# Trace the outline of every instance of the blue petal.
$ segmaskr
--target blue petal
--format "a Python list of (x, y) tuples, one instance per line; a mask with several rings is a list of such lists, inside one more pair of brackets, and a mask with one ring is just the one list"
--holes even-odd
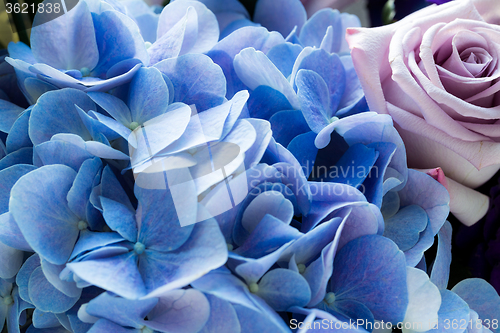
[(19, 228), (16, 222), (12, 216), (9, 212), (0, 215), (0, 242), (1, 242), (11, 247), (21, 250), (30, 252), (34, 251), (32, 249), (26, 241)]
[(125, 206), (130, 210), (133, 211), (134, 209), (127, 194), (111, 169), (108, 164), (104, 169), (102, 174), (101, 185), (101, 193), (102, 197), (110, 199), (115, 201)]
[(253, 232), (256, 227), (267, 214), (271, 215), (286, 225), (290, 224), (294, 214), (292, 203), (279, 192), (274, 190), (270, 190), (260, 194), (252, 200), (243, 213), (241, 220), (241, 224), (249, 233)]
[(163, 60), (154, 66), (167, 76), (173, 82), (175, 96), (173, 102), (182, 102), (188, 105), (194, 104), (199, 112), (203, 111), (223, 103), (226, 92), (226, 84), (224, 74), (219, 66), (213, 63), (211, 59), (202, 54), (189, 54), (176, 58)]
[(29, 137), (29, 131), (28, 127), (29, 123), (29, 118), (31, 113), (31, 109), (27, 109), (26, 112), (22, 113), (19, 117), (14, 123), (9, 133), (6, 140), (6, 149), (7, 153), (10, 153), (25, 147), (31, 147), (32, 143)]
[(311, 297), (311, 291), (305, 278), (298, 273), (287, 269), (278, 268), (270, 271), (262, 277), (258, 284), (258, 290), (256, 294), (261, 297), (276, 311), (284, 311), (293, 306), (306, 306)]
[(77, 226), (78, 219), (69, 208), (66, 199), (67, 194), (77, 174), (71, 168), (61, 165), (43, 166), (22, 177), (12, 189), (9, 209), (27, 241), (35, 251), (54, 264), (64, 264), (70, 255), (79, 233)]
[(361, 183), (369, 176), (373, 166), (379, 156), (379, 152), (362, 144), (353, 144), (348, 149), (335, 165), (333, 169), (335, 172), (330, 171), (328, 178), (329, 181), (348, 184), (354, 187), (358, 188)]
[(148, 56), (144, 42), (139, 29), (132, 19), (116, 11), (105, 11), (98, 15), (94, 14), (93, 19), (95, 29), (97, 44), (99, 51), (99, 62), (95, 68), (93, 68), (91, 74), (98, 77), (105, 78), (104, 76), (111, 67), (121, 61), (132, 58), (137, 58), (146, 65), (148, 62)]
[(255, 6), (254, 21), (261, 24), (269, 30), (272, 31), (279, 31), (283, 36), (287, 36), (297, 25), (297, 30), (299, 33), (307, 18), (307, 14), (303, 5), (299, 0), (285, 1), (287, 0), (259, 0)]
[(8, 246), (0, 242), (0, 278), (5, 279), (10, 279), (14, 277), (18, 272), (23, 262), (24, 252)]
[(94, 156), (100, 157), (106, 159), (130, 160), (127, 155), (120, 151), (111, 147), (105, 138), (102, 135), (101, 138), (103, 139), (104, 143), (96, 141), (84, 141), (79, 135), (73, 134), (60, 133), (54, 135), (50, 141), (63, 141), (68, 142), (80, 148), (85, 150)]
[(275, 46), (269, 50), (266, 55), (280, 71), (286, 78), (292, 73), (293, 66), (297, 57), (302, 50), (302, 48), (300, 45), (288, 43), (283, 43)]
[(76, 104), (85, 111), (95, 109), (95, 105), (83, 92), (71, 89), (61, 89), (63, 90), (52, 91), (45, 94), (40, 98), (32, 110), (30, 120), (30, 137), (33, 143), (36, 145), (50, 140), (53, 135), (59, 133), (71, 133), (79, 135), (85, 140), (91, 140), (90, 134), (81, 120), (74, 106)]
[[(92, 70), (96, 65), (99, 59), (98, 47), (97, 47), (92, 16), (87, 5), (84, 1), (78, 3), (73, 9), (69, 11), (69, 15), (62, 15), (55, 19), (42, 24), (38, 24), (36, 19), (34, 23), (31, 36), (31, 45), (34, 56), (38, 62), (45, 63), (55, 68), (65, 70), (86, 68)], [(44, 15), (39, 15), (40, 19)]]
[(60, 275), (62, 271), (65, 267), (64, 265), (54, 265), (42, 258), (41, 263), (42, 270), (47, 280), (57, 289), (61, 292), (70, 297), (80, 297), (82, 290), (76, 286), (75, 282), (69, 282), (61, 280)]
[[(500, 297), (494, 288), (489, 283), (482, 279), (476, 278), (470, 278), (461, 281), (450, 290), (455, 293), (467, 303), (471, 310), (476, 311), (484, 324), (486, 319), (491, 323), (499, 318), (500, 318)], [(500, 328), (491, 326), (493, 332), (499, 332)]]
[(10, 192), (13, 186), (18, 180), (20, 178), (26, 174), (36, 169), (34, 166), (22, 164), (18, 164), (2, 170), (0, 172), (0, 214), (8, 212), (9, 204)]
[(73, 170), (78, 171), (83, 162), (88, 159), (94, 157), (94, 156), (85, 150), (71, 143), (59, 140), (50, 141), (37, 145), (34, 150), (44, 166), (45, 165), (62, 164), (71, 167)]
[(32, 302), (30, 298), (29, 289), (29, 281), (33, 271), (41, 265), (39, 256), (35, 253), (27, 259), (19, 271), (16, 277), (16, 283), (19, 288), (19, 296), (25, 301), (30, 303)]
[(215, 220), (211, 219), (195, 224), (189, 240), (177, 250), (165, 253), (147, 250), (145, 258), (140, 258), (139, 268), (145, 279), (145, 282), (149, 292), (148, 297), (155, 297), (162, 294), (163, 292), (185, 286), (208, 272), (221, 266), (227, 261), (227, 246)]
[(451, 249), (452, 227), (450, 223), (447, 220), (438, 233), (438, 247), (437, 251), (436, 258), (432, 267), (432, 271), (430, 276), (431, 280), (440, 290), (447, 288), (450, 272), (450, 267), (452, 259)]
[(118, 232), (121, 236), (130, 241), (135, 243), (137, 240), (137, 224), (135, 220), (135, 212), (130, 210), (125, 206), (113, 200), (108, 199), (104, 197), (101, 197), (101, 203), (103, 211), (103, 216), (108, 226), (114, 231)]
[(77, 243), (76, 243), (72, 254), (71, 255), (70, 259), (73, 259), (83, 253), (86, 252), (109, 245), (120, 242), (124, 240), (119, 234), (112, 232), (93, 232), (88, 230), (81, 233)]
[(98, 158), (92, 158), (94, 159), (89, 159), (83, 162), (81, 167), (74, 181), (72, 186), (67, 195), (68, 206), (80, 219), (85, 220), (87, 219), (86, 211), (90, 196), (93, 186), (93, 182), (96, 176), (102, 170), (102, 161)]
[(310, 174), (315, 162), (318, 150), (315, 146), (314, 143), (317, 134), (312, 131), (296, 136), (289, 144), (287, 148), (297, 159), (304, 170), (305, 175), (307, 176)]
[(110, 293), (104, 292), (89, 302), (86, 308), (86, 312), (91, 315), (101, 318), (107, 319), (122, 326), (140, 328), (142, 319), (157, 305), (159, 299), (153, 298), (142, 300), (131, 300), (111, 295)]
[(246, 48), (234, 57), (234, 69), (241, 81), (252, 90), (254, 90), (261, 85), (266, 85), (282, 93), (287, 99), (293, 109), (299, 109), (300, 105), (297, 97), (290, 84), (283, 75), (262, 51), (257, 51), (253, 48)]
[(268, 120), (275, 114), (280, 111), (284, 110), (288, 110), (293, 109), (289, 102), (284, 95), (280, 92), (266, 85), (261, 85), (251, 92), (248, 102), (248, 109), (251, 117), (257, 118), (264, 119)]
[(157, 34), (158, 38), (162, 36), (178, 22), (186, 13), (189, 7), (193, 7), (195, 9), (197, 18), (197, 39), (188, 42), (192, 45), (184, 52), (197, 53), (204, 53), (209, 51), (217, 42), (219, 38), (219, 26), (215, 16), (202, 2), (194, 1), (179, 1), (169, 3), (164, 9), (160, 15)]
[(338, 10), (333, 10), (329, 8), (325, 8), (315, 13), (304, 25), (299, 38), (301, 42), (304, 46), (310, 46), (319, 48), (329, 26), (332, 26), (334, 35), (332, 39), (333, 43), (331, 50), (336, 53), (340, 48), (341, 40), (344, 38), (342, 28), (342, 24)]
[(307, 123), (301, 111), (295, 110), (290, 110), (288, 111), (280, 111), (276, 113), (269, 119), (275, 140), (279, 143), (284, 146), (288, 146), (292, 139), (299, 135), (310, 131), (309, 125)]
[(277, 333), (290, 332), (289, 328), (286, 325), (282, 318), (277, 315), (271, 308), (263, 310), (263, 309), (257, 312), (249, 308), (236, 304), (233, 306), (236, 311), (241, 326), (248, 330), (248, 332), (273, 333)]
[(423, 232), (420, 233), (419, 240), (416, 245), (409, 250), (404, 253), (407, 261), (407, 266), (415, 267), (421, 260), (425, 251), (431, 247), (434, 243), (434, 237), (435, 235), (432, 230), (432, 229), (429, 223)]
[[(438, 320), (437, 327), (427, 332), (432, 333), (459, 333), (463, 332), (463, 328), (460, 328), (461, 325), (447, 325), (454, 322), (461, 323), (469, 323), (469, 318), (472, 319), (469, 315), (470, 309), (466, 302), (454, 293), (448, 290), (444, 289), (440, 290), (441, 296), (441, 306), (438, 312)], [(475, 321), (472, 321), (472, 326), (475, 327)]]
[(36, 62), (31, 49), (30, 47), (22, 42), (16, 42), (18, 43), (10, 42), (8, 45), (8, 50), (9, 56), (15, 59), (19, 59), (29, 63), (32, 64)]
[(41, 80), (37, 78), (29, 77), (25, 79), (23, 83), (27, 93), (32, 100), (36, 102), (43, 94), (49, 91), (55, 90), (59, 89), (54, 85), (49, 83)]
[(88, 332), (89, 333), (106, 333), (110, 332), (119, 333), (135, 333), (138, 331), (135, 329), (131, 329), (123, 328), (123, 327), (105, 319), (99, 319), (91, 328)]
[(60, 327), (60, 324), (57, 318), (53, 313), (49, 312), (44, 312), (38, 309), (35, 309), (32, 316), (33, 326), (37, 328), (53, 328)]
[(106, 93), (100, 92), (89, 92), (88, 95), (95, 103), (101, 107), (115, 119), (119, 122), (124, 125), (129, 125), (132, 121), (131, 113), (127, 105), (123, 101), (116, 97), (112, 95)]
[(131, 299), (138, 299), (146, 294), (146, 290), (142, 279), (137, 268), (137, 257), (134, 252), (132, 252), (108, 258), (69, 263), (67, 267), (82, 279), (94, 285), (112, 292), (118, 295)]
[(302, 69), (297, 73), (296, 82), (298, 91), (297, 92), (303, 115), (309, 126), (315, 133), (318, 133), (330, 123), (331, 114), (330, 109), (330, 97), (327, 85), (320, 75), (313, 71)]
[(332, 277), (332, 291), (337, 295), (338, 299), (352, 299), (360, 302), (367, 306), (373, 313), (375, 318), (386, 321), (398, 322), (403, 320), (408, 302), (408, 292), (406, 282), (406, 262), (403, 254), (392, 241), (381, 236), (371, 235), (358, 238), (350, 242), (337, 253), (334, 263), (335, 271)]
[(64, 294), (55, 288), (45, 277), (41, 267), (37, 267), (32, 273), (29, 280), (29, 294), (31, 300), (36, 307), (38, 309), (45, 312), (60, 313), (68, 310), (78, 301), (79, 297), (69, 297)]
[(168, 107), (169, 95), (168, 87), (163, 79), (162, 74), (155, 68), (141, 68), (136, 74), (130, 85), (128, 104), (129, 106), (133, 121), (141, 124), (166, 112)]
[(24, 110), (24, 109), (12, 103), (5, 100), (0, 99), (0, 131), (8, 133), (15, 122), (20, 115)]
[(241, 333), (241, 328), (237, 317), (236, 312), (231, 304), (227, 301), (212, 295), (208, 294), (204, 296), (206, 296), (209, 302), (210, 310), (210, 315), (206, 324), (203, 329), (198, 332), (202, 333), (223, 332), (228, 332)]
[(33, 149), (29, 147), (25, 147), (27, 148), (22, 148), (5, 156), (5, 157), (0, 160), (0, 170), (3, 170), (12, 166), (19, 164), (24, 164), (28, 165), (33, 163)]
[(385, 227), (384, 236), (394, 241), (403, 252), (413, 247), (418, 242), (420, 233), (424, 231), (427, 226), (428, 220), (426, 212), (418, 205), (410, 205), (403, 208), (395, 215), (389, 218), (385, 219)]
[(311, 292), (311, 298), (307, 306), (313, 306), (319, 303), (324, 298), (327, 288), (327, 284), (331, 276), (333, 269), (333, 260), (335, 253), (337, 244), (333, 241), (321, 251), (321, 256), (309, 265), (304, 272), (303, 276), (308, 282)]
[(173, 290), (164, 294), (160, 297), (157, 305), (148, 315), (148, 320), (143, 322), (149, 327), (162, 332), (172, 332), (195, 333), (199, 332), (205, 325), (210, 315), (210, 305), (204, 294), (194, 289), (179, 290)]

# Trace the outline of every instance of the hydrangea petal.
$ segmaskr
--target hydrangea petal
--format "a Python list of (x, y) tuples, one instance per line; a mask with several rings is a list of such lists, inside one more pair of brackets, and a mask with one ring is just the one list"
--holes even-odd
[[(66, 196), (77, 174), (71, 168), (61, 165), (43, 166), (22, 177), (12, 188), (9, 209), (27, 241), (35, 251), (54, 264), (64, 264), (70, 255), (79, 232), (77, 227), (78, 219), (67, 205)], [(50, 193), (49, 197), (44, 193)]]
[(16, 222), (12, 216), (9, 212), (0, 215), (0, 242), (13, 248), (25, 251), (33, 251), (32, 249), (26, 241), (19, 228)]
[(330, 124), (331, 113), (329, 108), (330, 104), (330, 98), (328, 88), (321, 76), (314, 71), (301, 69), (297, 74), (296, 82), (298, 90), (297, 93), (304, 117), (310, 127), (315, 133), (319, 133), (323, 128)]
[(62, 164), (71, 167), (73, 170), (78, 171), (83, 162), (88, 159), (94, 157), (94, 156), (77, 145), (64, 141), (57, 140), (53, 141), (50, 141), (37, 145), (34, 150), (40, 160), (42, 165)]
[[(288, 1), (284, 0), (259, 0), (255, 6), (254, 21), (263, 25), (271, 31), (279, 31), (283, 36), (287, 36), (297, 25), (297, 32), (299, 32), (307, 19), (307, 15), (303, 5), (299, 0)], [(282, 19), (286, 16), (286, 20)]]
[(25, 147), (27, 148), (22, 148), (5, 156), (5, 157), (0, 160), (0, 170), (3, 170), (10, 167), (20, 164), (31, 164), (33, 161), (33, 149), (29, 147)]
[(450, 267), (452, 259), (451, 248), (452, 230), (452, 226), (447, 220), (438, 233), (438, 247), (435, 261), (432, 267), (432, 271), (430, 277), (432, 282), (441, 290), (445, 289), (447, 288), (450, 272)]
[(51, 285), (61, 292), (70, 297), (77, 297), (79, 298), (82, 292), (81, 288), (77, 288), (75, 282), (69, 282), (61, 280), (60, 274), (65, 267), (64, 265), (54, 265), (42, 258), (41, 261), (41, 267), (46, 279), (50, 282)]
[(9, 279), (14, 277), (17, 273), (22, 264), (24, 255), (23, 251), (18, 250), (4, 244), (0, 241), (0, 278), (5, 279)]
[[(436, 327), (428, 331), (430, 333), (446, 332), (455, 333), (459, 333), (463, 332), (463, 328), (458, 327), (456, 328), (451, 325), (446, 324), (449, 322), (453, 322), (454, 321), (458, 323), (462, 322), (468, 323), (471, 318), (469, 314), (470, 310), (466, 302), (454, 293), (445, 289), (440, 290), (441, 296), (441, 305), (438, 312), (438, 319)], [(476, 323), (473, 320), (472, 323)]]
[(292, 139), (299, 135), (310, 131), (310, 128), (305, 119), (301, 111), (297, 110), (286, 110), (277, 112), (269, 119), (274, 138), (279, 143), (284, 146), (288, 146)]
[(67, 200), (69, 208), (81, 219), (86, 220), (87, 215), (86, 210), (89, 199), (93, 186), (93, 181), (102, 168), (102, 164), (101, 159), (95, 158), (93, 159), (89, 159), (83, 162), (81, 167), (67, 195)]
[(289, 43), (282, 43), (284, 44), (279, 44), (270, 49), (266, 54), (267, 56), (286, 78), (291, 75), (294, 63), (297, 57), (300, 53), (302, 51), (302, 47), (300, 45)]
[(31, 109), (27, 109), (26, 111), (22, 113), (19, 117), (14, 123), (7, 137), (6, 142), (6, 152), (9, 153), (13, 152), (22, 148), (29, 147), (33, 145), (29, 137), (29, 118), (31, 113)]
[(8, 133), (15, 122), (20, 115), (24, 110), (24, 109), (8, 101), (0, 99), (0, 114), (1, 118), (0, 123), (0, 131)]
[(241, 328), (236, 312), (233, 307), (229, 302), (225, 300), (209, 294), (205, 295), (209, 302), (210, 310), (210, 315), (205, 326), (200, 331), (200, 333), (227, 332), (241, 333)]
[(37, 328), (52, 328), (60, 326), (60, 324), (57, 318), (53, 313), (49, 312), (44, 312), (38, 309), (35, 309), (33, 313), (32, 322), (33, 320), (33, 326)]
[(385, 225), (384, 236), (394, 241), (403, 252), (413, 247), (418, 242), (420, 233), (427, 227), (428, 219), (426, 212), (419, 205), (410, 205), (403, 208), (395, 215), (385, 220)]

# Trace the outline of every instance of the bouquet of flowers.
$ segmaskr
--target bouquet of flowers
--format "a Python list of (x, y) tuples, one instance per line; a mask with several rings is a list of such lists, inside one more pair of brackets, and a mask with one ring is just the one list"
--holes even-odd
[[(426, 7), (388, 26), (361, 29), (358, 17), (329, 8), (306, 7), (298, 0), (257, 0), (252, 17), (238, 0), (173, 0), (164, 7), (150, 6), (141, 0), (100, 0), (62, 1), (62, 13), (49, 0), (38, 5), (29, 43), (10, 43), (0, 62), (0, 324), (6, 332), (138, 333), (385, 332), (500, 332), (500, 231), (498, 185), (491, 188), (491, 199), (476, 188), (492, 180), (500, 167), (500, 5), (494, 0), (458, 0)], [(458, 279), (449, 269), (458, 259), (451, 245), (479, 260), (474, 273)]]

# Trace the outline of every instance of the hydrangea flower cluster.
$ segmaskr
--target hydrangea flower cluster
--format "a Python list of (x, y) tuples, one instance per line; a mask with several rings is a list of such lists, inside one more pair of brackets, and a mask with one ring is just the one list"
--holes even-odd
[[(450, 200), (446, 188), (427, 174), (407, 168), (405, 147), (389, 116), (369, 111), (344, 38), (346, 27), (360, 25), (356, 17), (327, 8), (308, 18), (300, 0), (258, 0), (253, 20), (237, 0), (175, 0), (159, 11), (138, 0), (82, 0), (67, 14), (32, 29), (31, 46), (11, 43), (0, 67), (6, 79), (0, 82), (0, 215), (0, 326), (19, 333), (29, 312), (31, 323), (25, 332), (62, 332), (83, 333), (134, 332), (367, 332), (398, 327), (407, 332), (499, 332), (500, 296), (485, 280), (467, 279), (448, 290), (452, 227), (447, 221)], [(427, 266), (425, 253), (438, 237), (435, 260)], [(465, 322), (462, 329), (450, 325)], [(19, 91), (11, 84), (16, 79)]]

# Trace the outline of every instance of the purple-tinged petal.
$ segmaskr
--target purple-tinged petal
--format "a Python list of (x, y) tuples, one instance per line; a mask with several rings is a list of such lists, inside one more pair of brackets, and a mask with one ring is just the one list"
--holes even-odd
[(430, 277), (432, 282), (441, 290), (445, 289), (447, 288), (450, 272), (450, 267), (452, 259), (451, 249), (452, 235), (452, 226), (447, 220), (438, 233), (438, 247), (437, 251), (436, 258), (432, 267), (432, 271)]
[(210, 58), (202, 54), (187, 54), (176, 58), (166, 59), (153, 66), (158, 69), (170, 79), (174, 87), (174, 102), (182, 102), (188, 105), (195, 104), (198, 112), (203, 111), (221, 104), (224, 102), (224, 97), (226, 94), (226, 83), (224, 74), (219, 66), (213, 63)]
[(61, 165), (45, 166), (33, 171), (19, 179), (12, 189), (10, 198), (9, 209), (28, 243), (35, 251), (54, 264), (64, 264), (71, 253), (79, 233), (77, 225), (79, 220), (69, 208), (66, 199), (67, 194), (77, 174), (71, 168)]
[[(34, 22), (31, 35), (31, 45), (34, 57), (38, 62), (47, 64), (57, 69), (66, 70), (74, 69), (79, 70), (83, 68), (91, 70), (97, 65), (99, 58), (98, 48), (91, 14), (85, 1), (83, 1), (70, 10), (67, 15), (63, 15), (42, 24), (38, 23), (36, 18)], [(44, 15), (40, 15), (39, 19)]]
[(255, 197), (246, 208), (243, 214), (241, 221), (242, 225), (248, 233), (252, 233), (264, 217), (269, 214), (277, 219), (286, 225), (290, 224), (294, 214), (292, 203), (279, 192), (275, 191), (267, 191)]
[(256, 138), (254, 143), (252, 147), (245, 152), (245, 164), (248, 168), (260, 162), (268, 146), (271, 139), (272, 135), (271, 127), (269, 122), (265, 120), (248, 118), (247, 121), (254, 127), (256, 134)]
[(87, 313), (96, 317), (107, 319), (123, 326), (139, 328), (142, 326), (141, 322), (158, 303), (158, 299), (154, 298), (139, 300), (131, 300), (111, 295), (110, 293), (106, 292), (100, 295), (89, 302), (86, 308)]
[(137, 268), (137, 255), (133, 252), (111, 257), (93, 260), (86, 260), (79, 262), (68, 263), (67, 267), (75, 274), (82, 279), (94, 285), (112, 292), (118, 295), (131, 299), (138, 299), (146, 294), (146, 288)]
[(276, 311), (284, 311), (293, 306), (303, 306), (307, 305), (311, 297), (311, 291), (305, 278), (298, 273), (291, 270), (281, 268), (277, 268), (266, 273), (258, 283), (258, 291), (255, 293), (262, 298)]
[(334, 264), (335, 270), (331, 282), (332, 291), (341, 299), (352, 299), (361, 302), (371, 310), (376, 318), (386, 321), (399, 322), (403, 320), (408, 302), (408, 291), (406, 283), (406, 265), (404, 255), (393, 242), (384, 237), (376, 235), (368, 235), (356, 239), (348, 243), (336, 254)]
[(290, 332), (289, 327), (287, 327), (283, 319), (276, 314), (265, 302), (256, 297), (255, 298), (255, 302), (259, 302), (260, 307), (258, 312), (244, 306), (236, 304), (233, 306), (236, 311), (241, 326), (250, 332), (273, 333), (277, 333)]
[(419, 240), (416, 245), (404, 253), (407, 261), (407, 266), (414, 267), (420, 262), (423, 257), (423, 253), (428, 249), (434, 244), (434, 237), (435, 235), (432, 230), (429, 223), (426, 228), (420, 235)]
[(38, 309), (45, 312), (60, 313), (69, 310), (78, 300), (80, 296), (74, 297), (69, 297), (64, 294), (55, 288), (45, 277), (41, 267), (37, 267), (32, 273), (29, 280), (29, 293), (31, 301), (36, 307)]
[(168, 292), (160, 296), (157, 304), (148, 315), (148, 320), (143, 322), (149, 327), (163, 332), (180, 333), (198, 333), (205, 325), (210, 315), (210, 305), (204, 294), (197, 290), (193, 289), (176, 289)]
[(411, 206), (406, 206), (398, 211), (395, 215), (389, 218), (385, 219), (385, 225), (384, 236), (394, 241), (402, 251), (406, 251), (413, 247), (419, 240), (420, 233), (424, 231), (428, 223), (428, 218), (426, 212), (419, 205), (409, 205)]
[(259, 0), (255, 6), (254, 21), (261, 24), (271, 31), (278, 31), (284, 36), (286, 36), (293, 30), (296, 25), (297, 28), (297, 32), (299, 32), (307, 19), (307, 14), (305, 8), (299, 0), (294, 0), (290, 1), (284, 0)]

